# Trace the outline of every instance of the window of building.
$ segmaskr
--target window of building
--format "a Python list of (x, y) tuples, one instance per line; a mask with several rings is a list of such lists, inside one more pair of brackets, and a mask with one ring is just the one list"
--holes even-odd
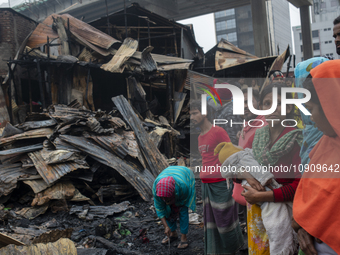
[(227, 29), (226, 22), (227, 21), (219, 21), (221, 22), (216, 22), (216, 31), (219, 31)]
[(333, 53), (330, 53), (330, 56), (333, 56)]
[(225, 17), (226, 15), (226, 11), (218, 11), (220, 12), (216, 12), (215, 15), (216, 18)]
[(229, 19), (231, 20), (227, 20), (227, 28), (229, 29), (237, 27), (236, 26), (236, 24), (235, 19)]
[(319, 43), (313, 43), (313, 50), (319, 50), (320, 48)]
[(327, 28), (325, 28), (324, 31), (327, 31)]
[(236, 41), (237, 41), (237, 36), (236, 32), (232, 32), (234, 33), (228, 33), (228, 37), (227, 40), (231, 42)]
[(316, 55), (313, 57), (320, 57), (320, 55)]
[(304, 61), (304, 58), (302, 56), (301, 61)]
[(220, 34), (222, 35), (218, 35), (217, 38), (217, 42), (219, 42), (222, 38), (227, 39), (227, 35), (225, 34)]
[(332, 0), (331, 3), (331, 7), (337, 7), (339, 5), (338, 0)]
[(321, 3), (321, 8), (323, 9), (327, 7), (326, 2), (322, 2), (324, 3)]
[(328, 44), (328, 41), (325, 41), (325, 44)]
[(330, 29), (332, 28), (328, 28), (328, 31), (332, 30)]
[(224, 12), (226, 12), (226, 16), (233, 15), (235, 14), (235, 9), (233, 8), (231, 9), (229, 9)]
[(313, 32), (312, 30), (312, 37), (315, 38), (319, 37), (319, 31), (318, 30), (314, 30)]
[(332, 41), (327, 41), (330, 43), (332, 43)]
[(302, 40), (302, 34), (300, 32), (299, 35), (300, 40)]

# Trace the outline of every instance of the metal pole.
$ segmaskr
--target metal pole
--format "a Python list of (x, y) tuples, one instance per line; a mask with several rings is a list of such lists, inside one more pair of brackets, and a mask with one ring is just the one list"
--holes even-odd
[(127, 27), (127, 20), (126, 5), (125, 0), (124, 1), (124, 15), (125, 25), (125, 29), (126, 37), (125, 38), (129, 37), (128, 36)]
[(149, 46), (151, 46), (151, 42), (150, 33), (150, 24), (149, 19), (147, 19), (148, 27), (148, 36)]
[(106, 9), (107, 21), (108, 30), (108, 34), (111, 35), (110, 26), (109, 18), (108, 9), (107, 0), (105, 0), (106, 5)]
[(10, 121), (13, 125), (13, 118), (12, 101), (12, 78), (11, 65), (12, 64), (8, 63), (7, 64), (9, 68), (9, 109)]

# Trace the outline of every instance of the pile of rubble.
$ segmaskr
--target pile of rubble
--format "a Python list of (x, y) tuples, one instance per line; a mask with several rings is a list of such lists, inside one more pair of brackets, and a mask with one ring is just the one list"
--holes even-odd
[[(68, 105), (53, 105), (48, 108), (48, 112), (29, 115), (27, 121), (14, 127), (8, 124), (4, 130), (0, 139), (1, 150), (0, 155), (0, 204), (5, 203), (16, 188), (25, 184), (29, 186), (34, 193), (31, 204), (33, 208), (25, 208), (16, 213), (29, 219), (45, 212), (47, 208), (53, 206), (53, 200), (82, 201), (87, 201), (94, 206), (93, 199), (98, 199), (103, 204), (105, 197), (116, 198), (117, 202), (122, 201), (138, 193), (146, 201), (150, 201), (152, 197), (152, 187), (155, 177), (168, 166), (168, 162), (164, 155), (158, 150), (158, 145), (165, 132), (179, 133), (168, 125), (155, 121), (141, 121), (135, 113), (125, 98), (120, 95), (112, 99), (118, 109), (107, 114), (100, 111), (95, 112), (85, 109), (76, 100)], [(86, 194), (92, 193), (91, 197), (83, 195), (79, 190), (85, 191)], [(96, 172), (100, 172), (100, 180), (94, 178)], [(26, 203), (30, 199), (28, 193), (26, 198), (22, 198)], [(72, 207), (71, 212), (75, 213), (79, 210)], [(109, 207), (105, 213), (110, 213)]]

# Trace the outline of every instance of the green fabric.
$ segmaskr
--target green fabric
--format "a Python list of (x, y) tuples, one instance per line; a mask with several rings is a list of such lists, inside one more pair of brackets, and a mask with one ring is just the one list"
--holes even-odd
[(299, 252), (298, 255), (305, 255), (303, 251), (300, 249), (299, 248)]
[(254, 156), (257, 161), (262, 165), (275, 165), (280, 158), (292, 150), (296, 141), (301, 148), (303, 139), (302, 130), (298, 129), (290, 131), (284, 135), (271, 147), (270, 140), (270, 134), (269, 125), (264, 127), (256, 130), (252, 146)]
[[(217, 254), (221, 255), (234, 254), (241, 248), (244, 243), (242, 232), (239, 224), (238, 215), (237, 204), (232, 197), (232, 188), (229, 190), (225, 181), (220, 182), (212, 183), (202, 183), (203, 214), (204, 220), (205, 255), (213, 255)], [(233, 185), (231, 179), (229, 185)]]
[(174, 178), (176, 184), (175, 187), (175, 206), (185, 206), (189, 208), (193, 211), (197, 210), (196, 209), (196, 196), (195, 181), (195, 177), (193, 173), (189, 168), (180, 166), (170, 166), (162, 171), (158, 176), (154, 182), (153, 187), (154, 207), (155, 205), (156, 212), (159, 218), (168, 218), (171, 211), (170, 206), (165, 203), (161, 198), (156, 195), (156, 186), (160, 179), (170, 176)]

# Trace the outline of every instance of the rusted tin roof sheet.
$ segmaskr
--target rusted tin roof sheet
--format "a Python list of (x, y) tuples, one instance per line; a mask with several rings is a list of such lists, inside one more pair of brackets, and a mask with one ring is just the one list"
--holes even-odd
[(125, 67), (124, 63), (136, 52), (138, 45), (138, 41), (135, 40), (131, 38), (126, 38), (123, 43), (120, 47), (117, 52), (113, 57), (108, 63), (102, 65), (101, 68), (103, 70), (115, 73), (121, 73), (124, 71)]
[(4, 165), (0, 165), (0, 197), (8, 195), (16, 188), (17, 184), (17, 179), (21, 176), (29, 175), (29, 172), (25, 170), (27, 169), (21, 167), (21, 163), (15, 163), (17, 164)]
[(275, 70), (281, 70), (283, 66), (283, 65), (288, 57), (289, 57), (290, 53), (290, 49), (289, 44), (287, 48), (281, 55), (278, 56), (272, 64), (268, 72), (267, 78), (266, 79), (261, 89), (261, 92), (268, 84), (269, 86), (270, 81), (268, 76), (270, 72), (270, 71)]
[(141, 171), (137, 168), (133, 167), (126, 161), (118, 157), (106, 150), (96, 145), (83, 137), (79, 137), (67, 135), (61, 135), (60, 138), (88, 154), (97, 161), (114, 169), (122, 175), (138, 192), (145, 201), (150, 201), (152, 198), (152, 186), (155, 178), (153, 176), (150, 171), (146, 169)]
[(60, 164), (48, 165), (46, 163), (41, 155), (41, 151), (36, 151), (38, 152), (33, 152), (28, 154), (31, 159), (33, 162), (38, 172), (47, 184), (52, 184), (63, 176), (77, 169), (87, 169), (90, 167), (82, 165), (81, 165), (74, 162), (69, 162)]
[(0, 146), (5, 145), (12, 142), (25, 139), (40, 138), (44, 137), (48, 137), (53, 134), (53, 130), (49, 128), (40, 128), (42, 129), (32, 130), (19, 134), (9, 137), (4, 138), (0, 138)]
[(259, 59), (259, 58), (244, 51), (238, 48), (229, 42), (223, 39), (222, 38), (219, 44), (218, 44), (215, 56), (215, 67), (216, 71), (222, 70), (227, 68), (241, 64)]
[(59, 38), (58, 33), (52, 30), (53, 18), (62, 17), (65, 21), (69, 23), (70, 32), (75, 34), (79, 36), (85, 40), (89, 43), (107, 50), (115, 43), (121, 42), (86, 23), (77, 19), (72, 16), (68, 14), (59, 15), (53, 14), (46, 18), (43, 22), (38, 25), (28, 40), (27, 45), (32, 48), (36, 48), (43, 45), (47, 43), (47, 37), (49, 37), (50, 41), (53, 39)]
[(51, 185), (49, 185), (42, 179), (39, 179), (35, 180), (29, 180), (23, 181), (23, 182), (31, 187), (34, 192), (34, 193), (38, 193), (48, 188)]

